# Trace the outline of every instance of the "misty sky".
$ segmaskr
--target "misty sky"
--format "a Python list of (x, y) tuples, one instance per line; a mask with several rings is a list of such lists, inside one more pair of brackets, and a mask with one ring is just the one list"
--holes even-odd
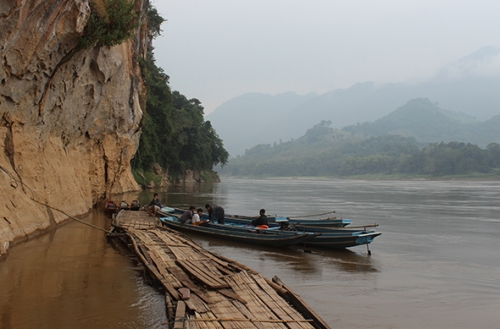
[(225, 101), (246, 92), (263, 92), (273, 94), (292, 91), (302, 94), (313, 92), (322, 93), (339, 88), (346, 88), (357, 82), (371, 81), (380, 82), (399, 82), (430, 77), (442, 67), (487, 45), (499, 46), (500, 26), (500, 0), (463, 1), (459, 0), (275, 0), (152, 0), (153, 4), (167, 21), (162, 26), (162, 35), (154, 42), (156, 62), (170, 77), (170, 86), (190, 98), (198, 98), (204, 106), (206, 115)]

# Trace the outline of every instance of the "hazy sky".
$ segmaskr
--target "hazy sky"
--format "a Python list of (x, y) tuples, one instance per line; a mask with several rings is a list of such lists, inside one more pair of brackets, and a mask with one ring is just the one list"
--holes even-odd
[(492, 0), (302, 0), (151, 0), (166, 21), (162, 26), (162, 35), (154, 42), (156, 62), (170, 77), (170, 86), (190, 98), (198, 98), (204, 106), (206, 115), (224, 102), (245, 92), (263, 92), (273, 94), (292, 91), (302, 94), (313, 92), (322, 93), (339, 88), (346, 88), (357, 82), (371, 81), (380, 82), (396, 82), (425, 78), (433, 75), (439, 68), (488, 45), (499, 46), (500, 30), (500, 1)]

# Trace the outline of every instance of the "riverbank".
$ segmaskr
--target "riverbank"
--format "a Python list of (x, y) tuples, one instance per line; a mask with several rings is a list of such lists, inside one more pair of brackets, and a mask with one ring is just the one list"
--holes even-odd
[(359, 180), (402, 181), (406, 180), (411, 181), (447, 181), (454, 180), (461, 181), (459, 180), (496, 181), (500, 181), (500, 174), (490, 174), (474, 173), (476, 174), (442, 176), (420, 175), (412, 175), (390, 174), (385, 175), (381, 174), (371, 174), (347, 176), (230, 176), (220, 175), (222, 181), (225, 178), (256, 179), (265, 179), (288, 180)]

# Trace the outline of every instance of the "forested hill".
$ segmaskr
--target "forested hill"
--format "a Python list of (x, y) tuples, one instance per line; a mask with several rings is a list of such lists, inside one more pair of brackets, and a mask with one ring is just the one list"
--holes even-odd
[(500, 134), (498, 129), (500, 122), (500, 114), (484, 122), (477, 122), (474, 117), (465, 114), (442, 109), (436, 104), (427, 99), (419, 98), (410, 101), (406, 104), (388, 115), (373, 122), (367, 122), (360, 124), (344, 127), (343, 130), (354, 134), (369, 136), (398, 135), (409, 137), (413, 137), (419, 142), (448, 142), (455, 141), (476, 144), (481, 147), (486, 147), (489, 143), (494, 142), (500, 143)]
[[(331, 121), (323, 121), (307, 131), (305, 135), (295, 140), (283, 143), (261, 144), (246, 151), (244, 155), (231, 159), (221, 173), (227, 175), (246, 176), (250, 175), (279, 176), (346, 176), (371, 174), (394, 175), (419, 175), (435, 177), (462, 174), (483, 174), (500, 175), (500, 144), (490, 142), (485, 149), (470, 143), (452, 142), (428, 143), (418, 142), (415, 138), (396, 135), (367, 136), (361, 133), (370, 131), (370, 125), (362, 125), (343, 130), (331, 128)], [(430, 125), (432, 120), (437, 120), (428, 128), (421, 128), (423, 132), (441, 129), (447, 120), (456, 123), (457, 127), (461, 125), (460, 120), (450, 113), (442, 113), (434, 106), (424, 101), (433, 115), (426, 120), (418, 115), (415, 121), (421, 120), (423, 126)], [(410, 109), (418, 100), (408, 105)], [(401, 113), (397, 113), (393, 116), (398, 118)], [(415, 131), (419, 131), (415, 123)], [(386, 123), (387, 118), (381, 122)]]

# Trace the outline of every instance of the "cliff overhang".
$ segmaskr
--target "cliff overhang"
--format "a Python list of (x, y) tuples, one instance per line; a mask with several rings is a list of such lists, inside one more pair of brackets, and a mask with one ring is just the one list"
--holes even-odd
[[(133, 39), (112, 47), (91, 47), (84, 49), (77, 47), (91, 10), (88, 0), (29, 0), (25, 1), (5, 0), (0, 3), (0, 207), (0, 254), (4, 254), (12, 244), (55, 226), (67, 219), (65, 215), (43, 205), (52, 205), (71, 215), (82, 215), (97, 203), (103, 201), (113, 194), (140, 189), (131, 174), (130, 161), (137, 149), (140, 136), (140, 123), (143, 116), (140, 99), (144, 89), (137, 59), (145, 54), (147, 39), (146, 24), (142, 24)], [(145, 21), (147, 0), (137, 0), (134, 7)]]

